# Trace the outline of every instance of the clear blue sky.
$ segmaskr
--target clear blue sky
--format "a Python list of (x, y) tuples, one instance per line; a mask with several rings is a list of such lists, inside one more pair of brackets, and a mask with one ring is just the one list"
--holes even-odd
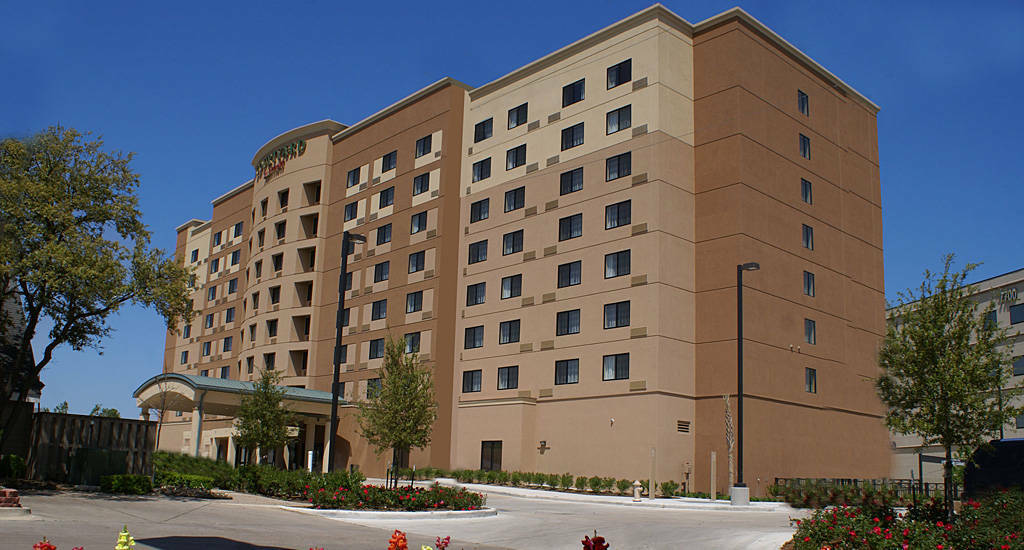
[[(133, 167), (141, 174), (141, 205), (157, 246), (173, 248), (175, 227), (189, 218), (210, 216), (210, 199), (246, 180), (253, 173), (249, 162), (259, 145), (281, 132), (324, 117), (351, 124), (445, 75), (478, 86), (650, 5), (643, 1), (521, 1), (512, 3), (266, 2), (8, 2), (0, 22), (0, 136), (32, 134), (55, 122), (104, 135), (109, 147), (138, 153)], [(818, 1), (748, 1), (739, 5), (882, 107), (879, 124), (887, 295), (918, 283), (924, 267), (936, 267), (945, 251), (984, 264), (975, 274), (978, 279), (1024, 267), (1021, 233), (1022, 114), (1020, 92), (1024, 84), (1024, 2), (824, 2)], [(72, 412), (87, 412), (96, 403), (117, 407), (127, 416), (138, 415), (131, 394), (137, 385), (160, 370), (164, 341), (164, 325), (154, 312), (128, 308), (115, 318), (102, 354), (62, 349), (43, 373), (45, 407), (68, 399)], [(735, 6), (736, 1), (666, 2), (667, 7), (693, 23)]]

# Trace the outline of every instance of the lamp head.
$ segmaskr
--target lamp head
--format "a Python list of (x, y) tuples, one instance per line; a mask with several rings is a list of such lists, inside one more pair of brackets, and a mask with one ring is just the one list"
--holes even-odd
[(739, 268), (744, 271), (755, 271), (760, 269), (759, 263), (755, 262), (749, 262), (740, 265)]
[(365, 235), (348, 232), (347, 231), (349, 240), (353, 242), (365, 243), (367, 240)]

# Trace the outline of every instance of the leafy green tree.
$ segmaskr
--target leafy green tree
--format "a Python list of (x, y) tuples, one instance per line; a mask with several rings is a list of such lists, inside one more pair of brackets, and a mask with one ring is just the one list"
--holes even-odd
[(985, 319), (993, 309), (992, 303), (979, 315), (979, 305), (971, 298), (976, 288), (965, 284), (966, 277), (977, 265), (969, 264), (960, 271), (951, 271), (953, 255), (944, 257), (944, 270), (940, 275), (927, 271), (919, 289), (901, 292), (879, 354), (881, 374), (876, 383), (879, 396), (888, 408), (886, 424), (897, 433), (918, 435), (926, 445), (940, 445), (945, 451), (944, 479), (946, 488), (947, 515), (952, 519), (953, 450), (962, 447), (973, 448), (984, 443), (1019, 412), (1018, 408), (1000, 405), (1000, 401), (1020, 393), (1020, 387), (1008, 388), (1011, 374), (1006, 355), (1001, 347), (1007, 333)]
[[(57, 413), (63, 414), (67, 414), (69, 410), (69, 404), (66, 400), (56, 405), (52, 412)], [(41, 412), (51, 412), (49, 408), (43, 407)]]
[(103, 408), (101, 404), (96, 404), (92, 410), (89, 415), (92, 416), (96, 416), (114, 418), (120, 418), (120, 414), (117, 408)]
[[(55, 350), (64, 344), (76, 350), (100, 347), (102, 339), (110, 333), (108, 319), (127, 303), (156, 309), (171, 330), (179, 320), (192, 318), (187, 288), (188, 271), (166, 253), (150, 245), (150, 233), (142, 222), (136, 194), (140, 176), (131, 169), (132, 153), (106, 152), (101, 139), (89, 140), (89, 134), (56, 125), (28, 139), (7, 138), (0, 143), (0, 304), (20, 304), (17, 320), (5, 306), (0, 322), (0, 337), (9, 344), (9, 359), (0, 362), (0, 407), (6, 407), (12, 396), (23, 401), (30, 390), (41, 388), (39, 373), (51, 361)], [(41, 326), (51, 327), (41, 349), (32, 350), (32, 342)]]
[(255, 385), (253, 394), (243, 395), (236, 417), (234, 440), (239, 447), (250, 449), (258, 448), (261, 454), (261, 462), (265, 461), (271, 450), (280, 448), (291, 440), (288, 427), (294, 422), (294, 414), (283, 406), (285, 389), (279, 385), (280, 376), (276, 371), (262, 370)]
[(387, 340), (383, 365), (380, 371), (380, 386), (371, 391), (367, 400), (358, 402), (358, 421), (362, 434), (374, 447), (378, 455), (389, 449), (406, 453), (412, 448), (424, 448), (430, 443), (433, 424), (437, 417), (437, 404), (435, 396), (431, 369), (422, 363), (415, 353), (405, 354), (405, 339), (394, 340), (389, 336)]

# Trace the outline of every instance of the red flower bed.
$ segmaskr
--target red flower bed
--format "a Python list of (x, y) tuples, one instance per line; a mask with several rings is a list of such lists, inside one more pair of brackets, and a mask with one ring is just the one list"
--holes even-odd
[(396, 489), (388, 489), (373, 485), (364, 485), (353, 488), (349, 488), (343, 485), (333, 489), (323, 487), (306, 490), (303, 496), (316, 508), (329, 509), (381, 510), (404, 511), (456, 510), (474, 510), (483, 506), (485, 499), (481, 494), (435, 484), (431, 488), (415, 487), (400, 487)]

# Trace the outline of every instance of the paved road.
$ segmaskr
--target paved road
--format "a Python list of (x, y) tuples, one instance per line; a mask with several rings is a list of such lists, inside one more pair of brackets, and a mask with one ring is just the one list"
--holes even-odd
[(0, 547), (26, 550), (44, 534), (63, 550), (82, 545), (88, 550), (113, 547), (119, 529), (126, 523), (138, 542), (136, 549), (183, 550), (221, 548), (232, 550), (263, 548), (272, 549), (383, 550), (393, 529), (409, 531), (412, 550), (431, 543), (436, 535), (452, 535), (454, 550), (537, 549), (580, 549), (579, 539), (596, 529), (609, 540), (614, 550), (651, 549), (776, 549), (793, 534), (785, 512), (729, 512), (644, 509), (603, 504), (580, 504), (497, 495), (488, 496), (488, 505), (500, 510), (497, 517), (457, 520), (382, 520), (338, 521), (277, 509), (279, 501), (241, 494), (232, 500), (202, 500), (155, 497), (115, 497), (85, 493), (40, 493), (23, 495), (22, 503), (32, 509), (34, 520), (0, 520)]

